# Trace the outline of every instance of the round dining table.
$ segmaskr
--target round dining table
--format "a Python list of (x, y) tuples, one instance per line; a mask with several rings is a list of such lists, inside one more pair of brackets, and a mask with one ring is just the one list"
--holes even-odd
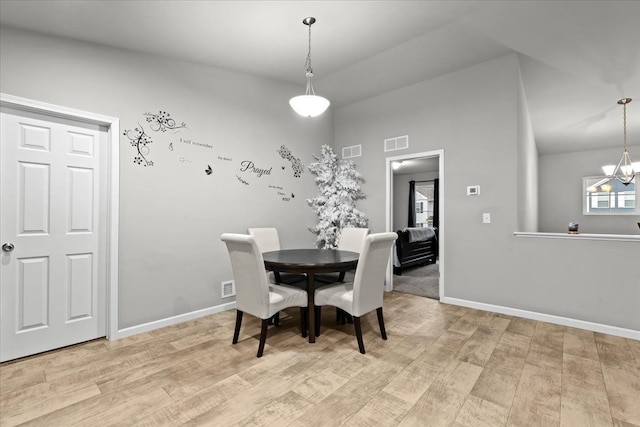
[(278, 273), (282, 272), (291, 273), (302, 273), (306, 275), (306, 288), (308, 295), (308, 317), (309, 343), (315, 343), (315, 317), (314, 313), (315, 309), (314, 299), (315, 289), (315, 274), (322, 273), (343, 272), (355, 269), (359, 258), (359, 253), (355, 252), (339, 250), (317, 249), (288, 249), (267, 252), (263, 253), (263, 258), (266, 269)]

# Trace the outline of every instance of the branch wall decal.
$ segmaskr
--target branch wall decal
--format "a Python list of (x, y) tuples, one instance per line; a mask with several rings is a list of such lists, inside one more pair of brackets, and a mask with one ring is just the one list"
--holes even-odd
[(132, 130), (124, 130), (123, 135), (129, 139), (131, 145), (136, 148), (137, 154), (134, 158), (134, 163), (139, 164), (137, 165), (143, 164), (143, 166), (153, 166), (153, 161), (147, 160), (145, 155), (149, 154), (150, 150), (147, 145), (153, 142), (151, 138), (147, 135), (143, 127), (139, 124), (139, 126)]
[(304, 171), (304, 165), (300, 159), (293, 156), (290, 150), (283, 144), (277, 151), (280, 156), (284, 159), (290, 161), (294, 173), (294, 177), (299, 178)]
[(168, 129), (175, 129), (186, 128), (187, 126), (185, 122), (183, 122), (178, 126), (175, 121), (175, 120), (170, 117), (170, 114), (164, 111), (159, 111), (158, 114), (149, 113), (149, 112), (143, 114), (149, 117), (145, 118), (150, 124), (150, 128), (154, 131), (160, 131), (164, 132)]

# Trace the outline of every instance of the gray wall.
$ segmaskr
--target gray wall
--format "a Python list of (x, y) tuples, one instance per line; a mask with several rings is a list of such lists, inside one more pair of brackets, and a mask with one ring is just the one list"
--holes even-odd
[(518, 199), (518, 230), (525, 232), (537, 232), (539, 219), (538, 216), (538, 204), (539, 200), (538, 187), (538, 175), (539, 171), (538, 160), (538, 153), (534, 136), (527, 102), (519, 67), (518, 68), (519, 85), (518, 92)]
[[(121, 118), (123, 131), (145, 123), (143, 113), (164, 110), (190, 127), (184, 133), (156, 135), (150, 151), (155, 166), (144, 168), (134, 164), (132, 147), (124, 136), (120, 142), (120, 329), (220, 304), (220, 281), (232, 278), (229, 260), (219, 237), (225, 231), (244, 232), (247, 226), (276, 226), (281, 230), (283, 245), (313, 247), (313, 237), (306, 229), (316, 218), (303, 200), (316, 194), (312, 176), (306, 171), (299, 180), (276, 170), (282, 164), (274, 151), (284, 143), (307, 165), (323, 143), (331, 143), (333, 134), (337, 153), (343, 147), (362, 143), (363, 153), (357, 165), (366, 180), (362, 187), (368, 197), (358, 205), (369, 218), (372, 232), (385, 230), (385, 167), (384, 138), (409, 134), (411, 153), (445, 149), (445, 209), (441, 224), (446, 235), (446, 297), (506, 306), (639, 330), (640, 264), (630, 262), (638, 252), (638, 242), (571, 241), (516, 238), (512, 235), (519, 227), (518, 165), (523, 137), (517, 55), (509, 55), (339, 109), (313, 121), (299, 118), (286, 103), (301, 87), (228, 71), (0, 28), (0, 92)], [(243, 175), (252, 185), (245, 186), (236, 179), (241, 159), (274, 166), (273, 175), (260, 178)], [(289, 202), (279, 200), (267, 184), (281, 186), (297, 196)], [(180, 136), (211, 145), (212, 149), (177, 144), (171, 138)], [(481, 185), (480, 196), (465, 196), (467, 185)], [(491, 212), (493, 224), (482, 224), (481, 212)], [(205, 161), (215, 170), (210, 177), (204, 173)], [(544, 156), (540, 161), (541, 178), (546, 168)], [(180, 151), (167, 150), (171, 141)], [(218, 160), (218, 156), (232, 158), (232, 162)]]
[[(539, 205), (540, 231), (547, 232), (566, 232), (568, 223), (575, 220), (580, 223), (580, 231), (584, 233), (617, 234), (640, 235), (640, 228), (636, 225), (640, 220), (640, 215), (583, 215), (582, 186), (582, 178), (586, 176), (595, 176), (602, 175), (602, 166), (608, 164), (617, 164), (622, 154), (622, 146), (618, 149), (609, 149), (540, 156), (539, 163), (540, 174), (539, 178), (540, 192)], [(628, 146), (631, 154), (638, 153), (632, 158), (635, 162), (640, 156), (640, 145)]]
[(560, 239), (547, 239), (514, 237), (507, 248), (508, 253), (499, 255), (504, 258), (500, 270), (495, 271), (485, 289), (478, 288), (470, 289), (468, 295), (469, 299), (596, 323), (640, 331), (640, 263), (635, 261), (640, 258), (640, 243), (627, 241), (603, 241)]
[[(245, 232), (248, 226), (276, 226), (280, 231), (284, 247), (313, 247), (313, 236), (306, 228), (315, 224), (315, 215), (305, 202), (316, 190), (312, 175), (307, 171), (295, 179), (289, 164), (275, 152), (283, 143), (307, 165), (321, 145), (332, 141), (332, 117), (331, 112), (312, 121), (298, 116), (288, 106), (288, 99), (304, 89), (304, 82), (295, 87), (271, 80), (125, 51), (53, 38), (2, 28), (0, 38), (0, 90), (4, 93), (120, 118), (122, 131), (142, 125), (153, 138), (149, 156), (155, 165), (145, 168), (133, 162), (135, 152), (126, 137), (120, 136), (120, 178), (119, 327), (124, 328), (214, 306), (234, 299), (220, 300), (220, 281), (233, 279), (225, 247), (219, 238), (222, 232)], [(144, 112), (168, 111), (178, 123), (185, 121), (188, 127), (178, 133), (149, 131)], [(274, 167), (270, 176), (239, 172), (242, 160), (252, 160), (259, 167)], [(288, 203), (270, 185), (281, 186), (285, 195), (296, 194)], [(214, 147), (209, 148), (181, 143), (179, 137)], [(210, 164), (214, 172), (208, 176), (203, 170)], [(246, 180), (250, 185), (241, 184), (236, 175)], [(233, 161), (219, 160), (219, 155)], [(168, 149), (171, 142), (175, 151)]]
[(408, 213), (409, 182), (412, 180), (417, 181), (423, 181), (437, 179), (439, 176), (439, 172), (435, 171), (436, 172), (431, 172), (408, 174), (394, 174), (393, 181), (393, 232), (406, 227), (407, 227)]
[[(530, 311), (639, 330), (640, 263), (630, 262), (640, 251), (638, 242), (572, 241), (514, 237), (513, 232), (518, 231), (520, 217), (518, 207), (522, 205), (518, 195), (518, 165), (530, 160), (519, 158), (523, 138), (528, 138), (523, 117), (518, 57), (514, 54), (505, 56), (345, 107), (334, 111), (336, 148), (362, 143), (363, 154), (357, 165), (367, 180), (363, 188), (368, 197), (359, 206), (370, 218), (373, 233), (385, 229), (385, 155), (382, 142), (386, 138), (409, 134), (410, 147), (406, 153), (444, 149), (444, 170), (440, 171), (444, 184), (443, 232), (446, 240), (444, 256), (445, 297)], [(481, 185), (480, 196), (466, 196), (467, 185)], [(492, 224), (482, 224), (482, 212), (492, 213)], [(594, 267), (594, 259), (605, 261), (606, 269)], [(528, 173), (532, 181), (535, 176), (533, 171)], [(396, 151), (393, 155), (406, 154)]]

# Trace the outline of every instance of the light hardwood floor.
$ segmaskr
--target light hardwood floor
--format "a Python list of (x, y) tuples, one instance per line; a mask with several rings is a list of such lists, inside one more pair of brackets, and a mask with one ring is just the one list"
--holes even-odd
[(393, 292), (385, 295), (385, 313), (388, 341), (380, 339), (375, 312), (362, 319), (366, 355), (359, 354), (352, 324), (335, 326), (334, 309), (324, 309), (321, 335), (313, 345), (300, 337), (298, 309), (284, 311), (280, 327), (270, 327), (263, 359), (256, 358), (260, 322), (246, 315), (239, 344), (231, 345), (236, 310), (213, 315), (113, 342), (99, 340), (0, 365), (0, 425), (89, 426), (128, 425), (367, 426), (533, 426), (640, 426), (640, 342), (556, 325), (443, 304), (431, 299)]

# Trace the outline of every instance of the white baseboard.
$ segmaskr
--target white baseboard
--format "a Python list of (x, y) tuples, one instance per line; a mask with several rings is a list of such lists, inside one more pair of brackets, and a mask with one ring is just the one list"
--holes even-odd
[(454, 298), (444, 297), (440, 301), (443, 303), (499, 313), (514, 316), (566, 326), (608, 334), (612, 335), (636, 340), (640, 340), (640, 331), (601, 324), (580, 320), (536, 312), (489, 304)]
[[(440, 302), (448, 304), (519, 317), (587, 330), (623, 337), (640, 341), (640, 331), (612, 326), (542, 313), (460, 299), (447, 297), (442, 297)], [(216, 306), (187, 313), (119, 330), (116, 336), (109, 339), (114, 340), (131, 336), (194, 319), (221, 312), (234, 309), (236, 305), (235, 301)]]
[(190, 320), (229, 310), (236, 308), (236, 301), (223, 304), (216, 306), (198, 310), (167, 318), (118, 330), (115, 337), (112, 336), (108, 339), (114, 340), (131, 336), (161, 328), (181, 323)]

